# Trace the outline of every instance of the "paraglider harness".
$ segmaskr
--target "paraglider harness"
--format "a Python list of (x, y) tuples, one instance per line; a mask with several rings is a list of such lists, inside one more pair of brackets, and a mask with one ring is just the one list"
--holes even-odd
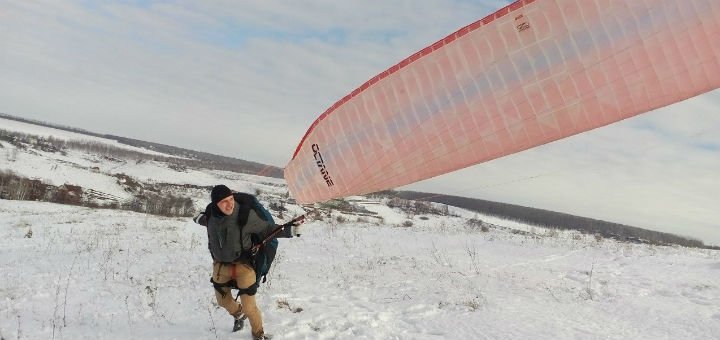
[[(231, 271), (231, 279), (224, 283), (219, 283), (210, 278), (210, 281), (217, 292), (224, 296), (223, 288), (229, 288), (238, 290), (235, 300), (241, 295), (255, 295), (259, 286), (261, 276), (264, 284), (267, 280), (266, 276), (275, 257), (279, 243), (276, 236), (287, 228), (298, 222), (303, 222), (305, 218), (305, 214), (294, 218), (285, 224), (280, 225), (268, 234), (262, 241), (257, 234), (250, 235), (254, 246), (248, 252), (244, 252), (234, 263), (220, 263), (220, 266), (232, 266)], [(249, 264), (254, 270), (256, 274), (256, 280), (250, 287), (244, 288), (239, 288), (235, 279), (236, 275), (236, 262)], [(274, 224), (274, 220), (269, 212), (259, 203), (255, 197), (251, 195), (246, 195), (252, 198), (252, 209), (256, 211), (261, 219)]]

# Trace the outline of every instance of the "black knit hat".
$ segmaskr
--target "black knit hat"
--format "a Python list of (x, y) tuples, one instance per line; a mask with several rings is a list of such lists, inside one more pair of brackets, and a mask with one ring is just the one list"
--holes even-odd
[(217, 185), (212, 189), (211, 194), (211, 199), (213, 204), (215, 204), (233, 194), (232, 192), (227, 186), (223, 185)]

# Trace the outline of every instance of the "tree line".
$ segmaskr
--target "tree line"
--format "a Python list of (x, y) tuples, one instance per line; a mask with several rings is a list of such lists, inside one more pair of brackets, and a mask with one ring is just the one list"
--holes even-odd
[(411, 191), (397, 191), (389, 190), (373, 194), (379, 197), (398, 198), (417, 201), (427, 201), (445, 204), (478, 212), (482, 214), (489, 215), (547, 228), (551, 228), (567, 230), (576, 230), (584, 233), (593, 234), (622, 241), (660, 245), (676, 245), (700, 248), (720, 249), (720, 247), (706, 246), (702, 241), (669, 233), (654, 231), (627, 225), (551, 211), (473, 198)]

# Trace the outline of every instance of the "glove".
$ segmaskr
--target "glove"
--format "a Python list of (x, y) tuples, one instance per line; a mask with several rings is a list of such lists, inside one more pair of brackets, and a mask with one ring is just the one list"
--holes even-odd
[(207, 218), (204, 213), (200, 213), (200, 214), (193, 218), (193, 221), (198, 224), (205, 226), (207, 226)]
[(293, 225), (292, 228), (292, 232), (293, 236), (298, 237), (300, 237), (302, 233), (301, 230), (302, 230), (302, 226), (300, 225)]
[(292, 232), (293, 236), (300, 237), (302, 233), (301, 231), (302, 229), (301, 225), (305, 222), (305, 216), (303, 215), (299, 217), (291, 221), (290, 220), (290, 225), (293, 227)]

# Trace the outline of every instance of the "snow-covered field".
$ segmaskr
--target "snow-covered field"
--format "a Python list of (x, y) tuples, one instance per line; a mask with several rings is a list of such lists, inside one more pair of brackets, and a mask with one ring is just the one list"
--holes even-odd
[(69, 140), (101, 143), (110, 145), (114, 147), (153, 155), (163, 155), (162, 153), (142, 148), (135, 147), (124, 144), (117, 141), (68, 131), (48, 127), (27, 123), (21, 122), (0, 117), (0, 129), (18, 132), (30, 135), (36, 135), (42, 137), (52, 137), (59, 140)]
[[(125, 200), (131, 199), (132, 195), (126, 191), (115, 176), (121, 173), (141, 182), (148, 183), (190, 184), (201, 186), (211, 186), (221, 183), (227, 184), (235, 190), (253, 192), (257, 189), (270, 193), (279, 194), (287, 189), (279, 189), (285, 182), (280, 179), (223, 171), (188, 169), (184, 171), (173, 170), (166, 163), (154, 161), (142, 161), (104, 157), (75, 150), (67, 150), (65, 155), (34, 149), (22, 150), (7, 142), (0, 141), (0, 171), (11, 171), (27, 178), (38, 179), (48, 184), (59, 186), (65, 184), (76, 185)], [(193, 198), (198, 201), (207, 197), (194, 195)], [(114, 141), (97, 138), (99, 142), (105, 140), (111, 145)], [(46, 131), (38, 135), (47, 136), (50, 132)]]
[[(522, 236), (494, 229), (484, 233), (464, 226), (461, 218), (433, 217), (426, 221), (415, 219), (412, 227), (358, 223), (308, 222), (303, 237), (282, 241), (278, 259), (258, 296), (267, 329), (277, 339), (718, 339), (720, 335), (720, 251), (626, 244), (567, 233), (538, 237)], [(96, 210), (45, 203), (0, 200), (0, 337), (8, 339), (250, 339), (249, 330), (231, 334), (231, 318), (214, 303), (204, 228), (186, 219), (165, 218), (113, 210)]]
[[(431, 215), (413, 216), (372, 199), (356, 197), (349, 199), (378, 214), (378, 218), (339, 214), (308, 221), (302, 238), (284, 239), (267, 283), (261, 287), (258, 297), (267, 330), (278, 339), (720, 339), (720, 251), (628, 244), (570, 232), (547, 230), (459, 209), (450, 209), (457, 217)], [(250, 339), (249, 330), (231, 334), (232, 319), (215, 304), (213, 288), (209, 282), (211, 266), (205, 230), (186, 218), (167, 218), (115, 210), (93, 209), (38, 202), (0, 200), (0, 339)], [(122, 173), (143, 182), (186, 184), (208, 186), (223, 183), (238, 191), (262, 192), (264, 199), (283, 196), (287, 190), (282, 180), (229, 172), (191, 169), (179, 173), (160, 162), (109, 159), (73, 151), (63, 155), (35, 150), (20, 150), (8, 143), (0, 141), (0, 168), (57, 185), (70, 183), (123, 198), (129, 197), (113, 175)], [(209, 194), (195, 187), (184, 194), (193, 198), (198, 210), (204, 208)], [(492, 225), (486, 233), (468, 224), (470, 218), (479, 218)], [(288, 216), (303, 211), (299, 206), (289, 205)]]

